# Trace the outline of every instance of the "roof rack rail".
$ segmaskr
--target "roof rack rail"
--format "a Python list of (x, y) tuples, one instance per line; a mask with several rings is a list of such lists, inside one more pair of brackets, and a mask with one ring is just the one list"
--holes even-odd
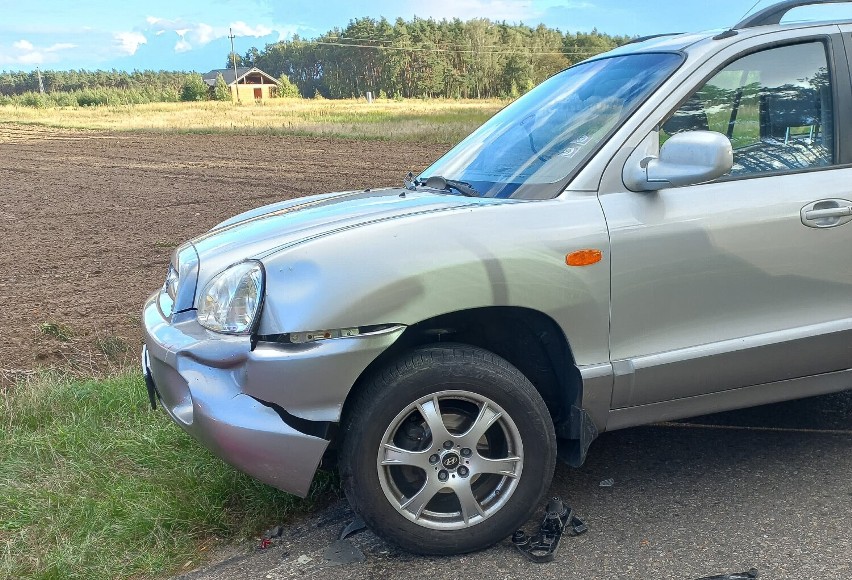
[(800, 7), (815, 5), (830, 4), (851, 3), (852, 0), (785, 0), (764, 9), (752, 15), (747, 17), (735, 25), (731, 30), (739, 30), (761, 26), (779, 24), (782, 18), (791, 10)]
[(638, 43), (657, 38), (671, 36), (677, 36), (683, 33), (678, 32), (676, 33), (662, 33), (643, 36), (637, 37), (624, 44), (628, 45)]

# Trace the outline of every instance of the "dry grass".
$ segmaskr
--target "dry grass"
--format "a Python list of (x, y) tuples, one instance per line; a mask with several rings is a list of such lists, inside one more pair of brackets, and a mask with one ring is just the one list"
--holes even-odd
[(11, 105), (0, 106), (0, 123), (38, 124), (55, 127), (120, 131), (155, 131), (192, 133), (231, 132), (246, 134), (317, 135), (353, 138), (449, 143), (458, 141), (508, 103), (500, 100), (380, 100), (371, 104), (363, 100), (274, 99), (260, 104), (237, 104), (217, 102), (183, 103), (158, 103), (134, 105), (87, 107), (60, 107), (41, 109)]

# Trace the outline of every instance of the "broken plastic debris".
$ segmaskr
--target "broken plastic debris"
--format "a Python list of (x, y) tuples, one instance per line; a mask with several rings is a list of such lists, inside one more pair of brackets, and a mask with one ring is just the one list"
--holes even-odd
[(612, 487), (614, 484), (614, 479), (611, 478), (607, 478), (609, 479), (602, 480), (599, 485), (601, 487)]
[(366, 558), (363, 552), (346, 540), (338, 540), (330, 545), (323, 553), (323, 557), (329, 565), (341, 565), (364, 562)]
[(554, 497), (548, 503), (545, 509), (545, 516), (536, 535), (530, 537), (522, 530), (517, 530), (512, 536), (512, 542), (519, 551), (530, 560), (537, 563), (543, 563), (553, 561), (561, 539), (564, 535), (577, 536), (589, 530), (586, 524), (573, 514), (573, 510), (562, 502), (558, 497)]
[(360, 516), (356, 516), (356, 518), (345, 527), (342, 531), (338, 539), (343, 540), (352, 535), (365, 529), (366, 525), (362, 518)]
[(312, 558), (304, 554), (298, 557), (296, 561), (299, 564), (306, 564), (312, 560)]

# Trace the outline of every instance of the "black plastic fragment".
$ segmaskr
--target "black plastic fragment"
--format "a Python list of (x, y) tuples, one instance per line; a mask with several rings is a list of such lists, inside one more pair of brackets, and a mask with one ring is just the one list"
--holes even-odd
[(758, 578), (758, 570), (753, 568), (746, 572), (729, 574), (698, 578), (697, 580), (750, 580)]
[(573, 510), (562, 502), (559, 497), (553, 497), (547, 504), (544, 518), (536, 535), (530, 537), (522, 530), (516, 531), (512, 536), (512, 542), (520, 552), (530, 560), (537, 563), (546, 563), (554, 560), (560, 541), (564, 535), (576, 536), (588, 531), (588, 526), (581, 520), (573, 514)]
[(360, 516), (356, 516), (356, 518), (345, 527), (342, 531), (338, 539), (343, 540), (352, 535), (366, 529), (366, 524)]

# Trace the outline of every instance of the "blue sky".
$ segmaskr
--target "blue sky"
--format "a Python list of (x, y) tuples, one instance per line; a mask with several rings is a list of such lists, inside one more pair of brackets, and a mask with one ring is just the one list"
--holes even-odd
[[(233, 29), (238, 53), (297, 35), (310, 39), (336, 27), (344, 27), (350, 19), (366, 16), (387, 19), (420, 17), (469, 19), (482, 17), (534, 25), (541, 23), (566, 31), (588, 31), (594, 28), (612, 34), (639, 34), (719, 28), (735, 23), (754, 2), (750, 0), (660, 0), (648, 3), (635, 0), (369, 0), (147, 0), (143, 2), (107, 0), (0, 0), (0, 70), (67, 69), (153, 69), (206, 71), (224, 66), (231, 46), (227, 37), (229, 27)], [(845, 8), (827, 8), (833, 17), (838, 9), (852, 17), (852, 4)], [(763, 0), (759, 8), (775, 1)]]

